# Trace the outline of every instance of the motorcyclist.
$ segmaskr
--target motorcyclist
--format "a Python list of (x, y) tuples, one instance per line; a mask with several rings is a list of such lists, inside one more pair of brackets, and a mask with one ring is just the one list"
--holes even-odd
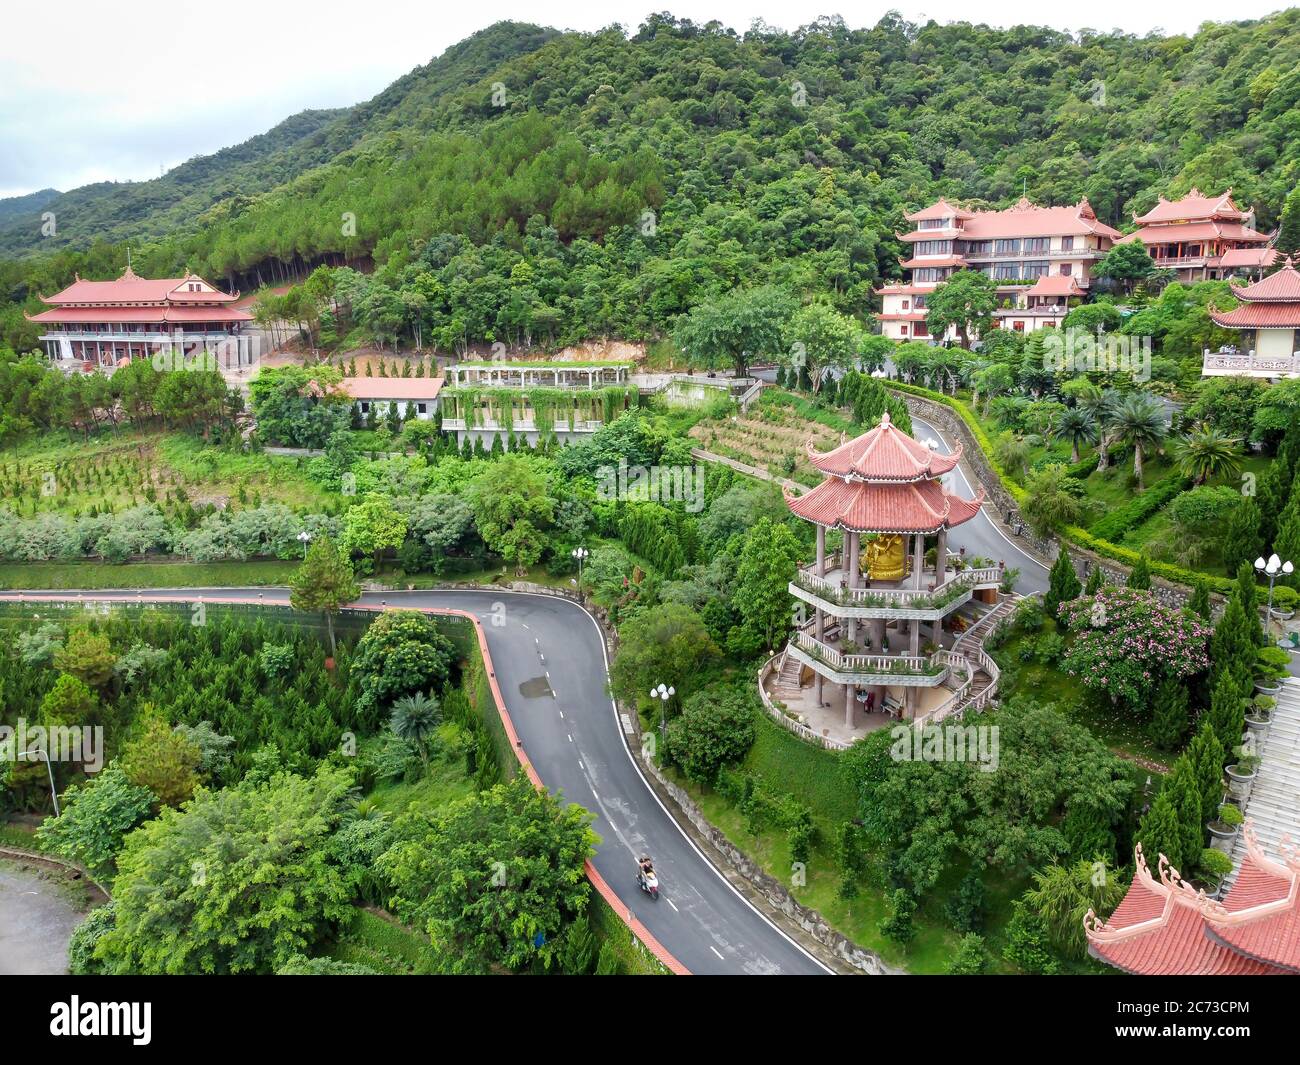
[(653, 866), (649, 855), (642, 855), (639, 860), (640, 871), (643, 878), (651, 876), (654, 874)]

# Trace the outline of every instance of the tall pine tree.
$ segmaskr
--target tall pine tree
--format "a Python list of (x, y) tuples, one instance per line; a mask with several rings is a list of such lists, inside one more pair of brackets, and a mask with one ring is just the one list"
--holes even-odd
[(1186, 687), (1175, 677), (1163, 680), (1155, 692), (1152, 717), (1148, 727), (1149, 738), (1160, 748), (1168, 751), (1176, 750), (1189, 727), (1188, 696)]
[(1082, 588), (1068, 551), (1062, 547), (1049, 573), (1049, 587), (1044, 599), (1044, 610), (1054, 619), (1059, 620), (1059, 605), (1074, 600), (1080, 595)]
[(1151, 578), (1149, 565), (1146, 555), (1142, 553), (1130, 572), (1127, 581), (1127, 586), (1132, 589), (1141, 590), (1149, 590), (1151, 586)]

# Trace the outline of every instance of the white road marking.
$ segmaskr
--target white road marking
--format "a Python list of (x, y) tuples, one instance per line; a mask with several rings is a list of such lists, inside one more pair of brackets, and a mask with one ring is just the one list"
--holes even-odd
[(572, 734), (568, 734), (568, 738), (569, 742), (573, 742)]
[(633, 727), (628, 715), (625, 713), (620, 713), (620, 717), (622, 722), (623, 731), (628, 735), (632, 735), (634, 731)]
[(724, 956), (718, 951), (716, 947), (710, 945), (710, 948), (720, 960), (725, 960)]
[(579, 763), (580, 770), (582, 770), (585, 774), (585, 767), (580, 759), (578, 765)]
[(558, 712), (562, 720), (563, 718), (564, 720), (564, 714), (562, 710)]
[(664, 898), (666, 902), (667, 901), (669, 906), (674, 909), (675, 912), (680, 912), (676, 906), (671, 899)]

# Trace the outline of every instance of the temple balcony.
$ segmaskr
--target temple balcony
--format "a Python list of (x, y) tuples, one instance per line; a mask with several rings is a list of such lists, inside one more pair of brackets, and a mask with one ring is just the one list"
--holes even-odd
[(1004, 571), (1002, 566), (964, 568), (946, 567), (941, 580), (932, 567), (923, 570), (919, 582), (913, 572), (896, 581), (870, 580), (860, 577), (860, 586), (849, 587), (849, 575), (837, 554), (827, 558), (826, 574), (818, 576), (815, 565), (799, 569), (789, 587), (790, 593), (803, 602), (838, 618), (879, 618), (904, 620), (937, 621), (967, 603), (976, 591), (998, 588)]
[(1244, 376), (1265, 379), (1300, 376), (1300, 354), (1290, 355), (1261, 356), (1254, 351), (1241, 352), (1235, 349), (1226, 349), (1216, 352), (1205, 351), (1203, 355), (1202, 377), (1229, 376)]
[[(953, 655), (946, 649), (941, 648), (930, 654), (912, 655), (903, 651), (882, 649), (860, 653), (840, 636), (824, 634), (819, 640), (813, 632), (801, 630), (791, 635), (788, 650), (791, 657), (812, 669), (833, 684), (863, 686), (935, 687), (949, 680)], [(894, 638), (894, 646), (907, 648), (908, 638), (899, 632)]]

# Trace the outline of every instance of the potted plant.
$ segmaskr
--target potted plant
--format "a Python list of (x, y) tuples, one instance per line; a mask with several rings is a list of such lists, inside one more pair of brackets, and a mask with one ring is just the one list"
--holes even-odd
[(1235, 804), (1225, 803), (1219, 807), (1217, 818), (1206, 824), (1213, 847), (1225, 853), (1231, 853), (1233, 845), (1244, 821), (1243, 813)]
[(1274, 695), (1281, 691), (1281, 681), (1287, 677), (1290, 660), (1288, 652), (1275, 646), (1267, 646), (1258, 649), (1257, 655), (1255, 688), (1258, 693)]
[(1221, 892), (1223, 879), (1234, 867), (1231, 858), (1222, 851), (1212, 848), (1206, 848), (1202, 851), (1198, 869), (1199, 877), (1207, 889), (1207, 893), (1213, 898), (1218, 898)]
[(1296, 590), (1284, 585), (1275, 589), (1272, 610), (1272, 617), (1281, 620), (1288, 620), (1295, 616), (1297, 603), (1300, 595)]
[(1253, 752), (1252, 748), (1242, 746), (1235, 749), (1237, 760), (1234, 764), (1228, 765), (1225, 770), (1229, 783), (1229, 792), (1236, 799), (1243, 800), (1248, 797), (1254, 780), (1257, 775), (1260, 762), (1259, 756)]
[(1271, 696), (1258, 694), (1247, 703), (1247, 709), (1245, 720), (1247, 726), (1255, 736), (1257, 740), (1262, 740), (1267, 734), (1271, 721), (1271, 715), (1277, 701)]

